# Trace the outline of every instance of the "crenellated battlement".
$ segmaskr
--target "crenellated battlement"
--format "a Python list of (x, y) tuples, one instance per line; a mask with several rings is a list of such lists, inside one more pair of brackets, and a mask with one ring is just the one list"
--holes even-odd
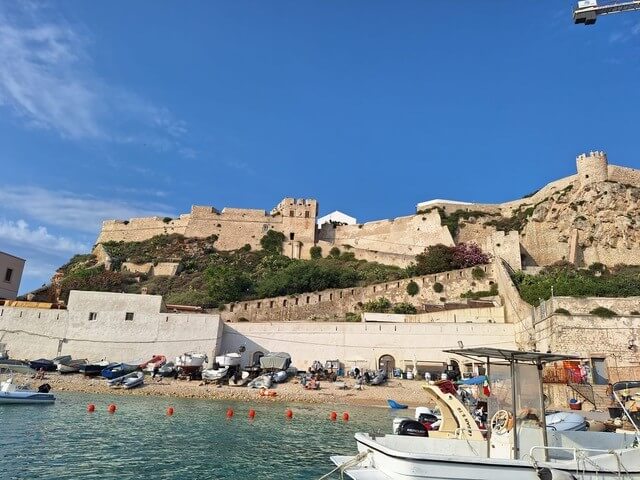
[(608, 178), (608, 162), (606, 153), (602, 151), (591, 151), (588, 155), (584, 153), (577, 156), (576, 161), (578, 178), (582, 186), (598, 182), (606, 181)]

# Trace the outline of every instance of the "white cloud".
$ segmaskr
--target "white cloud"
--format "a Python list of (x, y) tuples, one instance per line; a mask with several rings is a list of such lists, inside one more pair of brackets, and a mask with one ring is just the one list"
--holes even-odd
[(0, 219), (0, 238), (5, 242), (11, 244), (18, 245), (22, 248), (29, 248), (47, 253), (58, 253), (71, 254), (87, 252), (90, 250), (90, 246), (86, 244), (64, 237), (52, 235), (48, 231), (46, 227), (40, 226), (31, 230), (28, 223), (23, 220), (11, 221)]
[(640, 21), (631, 25), (631, 27), (624, 30), (620, 30), (612, 32), (609, 37), (609, 43), (622, 43), (626, 42), (630, 40), (634, 37), (640, 34)]
[(128, 219), (133, 217), (150, 216), (173, 216), (170, 212), (170, 207), (162, 204), (154, 204), (143, 206), (124, 202), (117, 200), (107, 200), (85, 195), (80, 195), (66, 191), (52, 191), (37, 187), (0, 186), (0, 204), (3, 208), (5, 215), (10, 211), (25, 215), (43, 224), (68, 228), (82, 232), (88, 232), (97, 235), (103, 221), (107, 219)]
[(188, 132), (185, 122), (177, 119), (164, 107), (159, 107), (125, 89), (107, 85), (94, 71), (88, 50), (89, 42), (87, 36), (77, 33), (80, 29), (34, 5), (17, 4), (0, 4), (0, 105), (11, 110), (29, 126), (55, 131), (63, 137), (76, 140), (88, 139), (145, 145), (160, 151), (185, 148), (179, 140)]

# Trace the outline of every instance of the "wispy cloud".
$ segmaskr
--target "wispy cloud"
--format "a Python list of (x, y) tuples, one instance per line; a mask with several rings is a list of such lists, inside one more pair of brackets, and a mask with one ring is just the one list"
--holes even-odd
[(77, 140), (97, 140), (144, 145), (163, 151), (174, 149), (179, 153), (185, 148), (181, 139), (187, 132), (187, 123), (174, 117), (170, 111), (120, 87), (109, 85), (96, 73), (89, 52), (90, 39), (81, 33), (82, 29), (53, 14), (33, 5), (17, 3), (10, 6), (0, 4), (0, 105), (12, 111), (29, 126), (54, 131), (65, 138)]
[(46, 227), (42, 226), (31, 228), (25, 220), (11, 221), (0, 218), (0, 237), (4, 243), (18, 245), (22, 248), (27, 248), (36, 250), (47, 253), (57, 253), (72, 254), (90, 251), (90, 246), (65, 237), (53, 235), (49, 233)]
[(609, 43), (622, 43), (626, 42), (630, 40), (634, 37), (640, 34), (640, 22), (638, 22), (633, 24), (629, 27), (622, 30), (618, 30), (611, 33), (609, 37)]
[(38, 187), (20, 187), (4, 185), (0, 187), (0, 204), (6, 212), (10, 211), (25, 215), (35, 220), (39, 223), (72, 229), (76, 231), (97, 234), (103, 220), (108, 219), (125, 219), (136, 217), (157, 215), (162, 216), (172, 216), (171, 208), (166, 205), (158, 203), (143, 205), (115, 200), (108, 200), (86, 195), (81, 195), (66, 191), (49, 190)]

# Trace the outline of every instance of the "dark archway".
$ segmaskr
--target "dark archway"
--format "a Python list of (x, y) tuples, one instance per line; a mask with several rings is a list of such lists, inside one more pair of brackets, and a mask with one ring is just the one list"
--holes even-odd
[(395, 360), (393, 356), (387, 354), (380, 357), (379, 362), (379, 368), (385, 371), (389, 377), (393, 377), (393, 371), (395, 368)]

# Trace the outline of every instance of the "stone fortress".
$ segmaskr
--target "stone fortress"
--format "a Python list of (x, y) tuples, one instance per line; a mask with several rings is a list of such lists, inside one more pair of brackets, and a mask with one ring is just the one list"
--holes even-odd
[[(415, 214), (396, 218), (351, 225), (326, 223), (317, 227), (318, 205), (317, 200), (285, 198), (271, 212), (255, 209), (224, 208), (220, 211), (210, 206), (192, 206), (191, 213), (181, 215), (177, 219), (153, 217), (105, 221), (97, 240), (97, 245), (110, 241), (141, 241), (157, 235), (177, 233), (189, 237), (217, 236), (216, 247), (221, 250), (234, 250), (249, 244), (254, 249), (260, 249), (260, 239), (271, 229), (285, 235), (283, 253), (292, 258), (309, 259), (311, 246), (321, 246), (324, 255), (333, 247), (353, 253), (356, 258), (407, 267), (428, 246), (437, 244), (454, 245), (461, 242), (475, 242), (495, 257), (503, 259), (515, 270), (539, 267), (563, 260), (584, 266), (597, 261), (609, 265), (628, 262), (630, 258), (640, 259), (640, 235), (636, 226), (640, 220), (640, 170), (610, 165), (604, 152), (591, 152), (577, 156), (577, 174), (550, 183), (526, 198), (499, 204), (483, 204), (442, 200), (435, 200), (419, 203)], [(455, 229), (447, 228), (446, 221), (457, 217)]]

